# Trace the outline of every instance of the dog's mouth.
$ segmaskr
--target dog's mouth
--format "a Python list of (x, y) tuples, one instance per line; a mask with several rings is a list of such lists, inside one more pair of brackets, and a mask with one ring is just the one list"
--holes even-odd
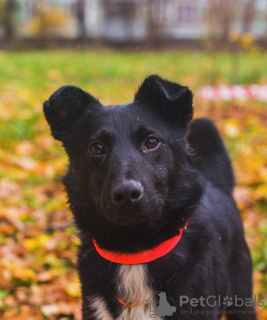
[(130, 206), (123, 208), (117, 208), (111, 205), (108, 205), (101, 210), (105, 219), (109, 221), (110, 223), (122, 226), (136, 225), (146, 223), (153, 219), (161, 209), (161, 205), (160, 205), (159, 201), (156, 201), (152, 204), (144, 204), (136, 206)]
[(110, 223), (122, 226), (136, 225), (145, 223), (150, 219), (151, 215), (152, 214), (132, 214), (128, 212), (121, 214), (110, 214), (106, 215), (105, 213), (105, 217)]

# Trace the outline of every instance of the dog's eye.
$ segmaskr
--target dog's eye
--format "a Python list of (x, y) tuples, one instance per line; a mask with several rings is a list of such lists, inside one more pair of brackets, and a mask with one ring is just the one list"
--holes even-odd
[(96, 143), (90, 146), (90, 150), (93, 154), (98, 155), (104, 154), (105, 153), (105, 149), (100, 143)]
[(153, 137), (149, 137), (146, 141), (145, 143), (145, 147), (146, 151), (148, 149), (154, 149), (158, 146), (160, 142), (157, 138)]

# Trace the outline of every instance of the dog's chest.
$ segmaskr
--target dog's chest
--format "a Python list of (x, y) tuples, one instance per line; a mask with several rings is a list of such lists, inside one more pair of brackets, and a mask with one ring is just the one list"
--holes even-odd
[[(127, 304), (137, 304), (132, 306), (126, 307), (121, 303), (121, 314), (115, 319), (108, 310), (106, 303), (102, 297), (95, 297), (90, 301), (91, 308), (95, 311), (94, 313), (95, 319), (99, 320), (145, 320), (150, 319), (150, 316), (156, 308), (156, 296), (148, 284), (148, 280), (147, 269), (145, 265), (139, 264), (141, 265), (121, 265), (118, 269), (116, 277), (116, 291), (114, 293), (118, 300), (120, 300)], [(162, 320), (162, 317), (156, 317), (155, 320)]]

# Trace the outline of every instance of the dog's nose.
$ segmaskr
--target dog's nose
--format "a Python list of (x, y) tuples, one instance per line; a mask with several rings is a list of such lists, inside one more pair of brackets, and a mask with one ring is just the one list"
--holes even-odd
[(124, 205), (137, 203), (142, 197), (143, 195), (143, 189), (142, 185), (138, 182), (133, 180), (129, 180), (115, 187), (114, 188), (111, 195), (112, 201), (114, 205)]

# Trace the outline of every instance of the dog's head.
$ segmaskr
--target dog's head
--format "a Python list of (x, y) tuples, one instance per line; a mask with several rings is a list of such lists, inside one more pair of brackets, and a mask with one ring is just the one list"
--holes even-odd
[(120, 228), (133, 230), (134, 228), (147, 231), (164, 229), (166, 233), (172, 233), (184, 224), (193, 207), (198, 203), (202, 190), (201, 184), (197, 174), (191, 166), (186, 139), (186, 126), (192, 118), (193, 112), (191, 91), (186, 87), (164, 80), (154, 75), (145, 79), (135, 96), (134, 102), (128, 104), (104, 107), (100, 102), (91, 95), (77, 87), (65, 86), (56, 91), (44, 104), (44, 112), (55, 139), (62, 141), (70, 160), (69, 170), (64, 180), (78, 227), (82, 230), (88, 228), (94, 235), (94, 229), (102, 225), (102, 233), (106, 226), (113, 230)]

